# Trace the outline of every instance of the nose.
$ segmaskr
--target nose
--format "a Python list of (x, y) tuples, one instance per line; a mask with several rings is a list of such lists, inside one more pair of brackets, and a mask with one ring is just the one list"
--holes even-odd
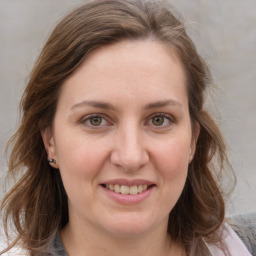
[(149, 156), (147, 151), (145, 145), (143, 138), (138, 130), (130, 126), (124, 129), (118, 133), (113, 142), (113, 149), (111, 153), (111, 160), (112, 164), (116, 165), (126, 171), (134, 171), (138, 170), (147, 164), (149, 160)]

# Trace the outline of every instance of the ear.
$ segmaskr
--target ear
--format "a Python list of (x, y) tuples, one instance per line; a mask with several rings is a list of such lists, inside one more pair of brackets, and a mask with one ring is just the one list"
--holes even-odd
[(200, 124), (196, 121), (194, 126), (193, 131), (191, 143), (191, 147), (190, 154), (189, 162), (190, 164), (192, 160), (193, 160), (196, 149), (196, 146), (197, 142), (200, 132)]
[(57, 159), (56, 148), (53, 133), (51, 128), (49, 127), (48, 127), (43, 130), (41, 130), (41, 135), (43, 140), (44, 146), (46, 150), (48, 157), (48, 159), (54, 159), (55, 161), (55, 163), (50, 163), (51, 166), (57, 169), (59, 168)]

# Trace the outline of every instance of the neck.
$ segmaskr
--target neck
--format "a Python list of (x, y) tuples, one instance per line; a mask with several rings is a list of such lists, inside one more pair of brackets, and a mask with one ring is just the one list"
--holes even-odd
[(186, 254), (184, 248), (179, 244), (171, 240), (165, 229), (159, 232), (161, 230), (155, 230), (151, 232), (146, 232), (146, 234), (121, 236), (117, 236), (94, 229), (92, 233), (91, 227), (86, 226), (84, 229), (79, 228), (74, 228), (70, 222), (61, 232), (61, 237), (65, 247), (70, 256), (76, 255), (77, 256), (83, 255), (94, 256), (108, 256), (119, 255), (126, 256), (130, 255), (137, 256), (145, 255), (150, 256), (160, 255), (165, 256), (185, 256)]

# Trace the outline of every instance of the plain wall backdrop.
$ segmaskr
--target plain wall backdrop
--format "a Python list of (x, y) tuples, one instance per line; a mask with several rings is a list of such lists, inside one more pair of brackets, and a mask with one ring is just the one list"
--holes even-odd
[[(238, 181), (237, 187), (231, 198), (232, 203), (228, 208), (229, 214), (256, 211), (256, 100), (256, 0), (217, 0), (213, 1), (205, 0), (170, 0), (176, 9), (182, 16), (190, 33), (200, 52), (209, 64), (216, 82), (219, 88), (214, 94), (216, 107), (219, 111), (220, 117), (216, 115), (229, 147), (228, 154), (235, 171)], [(20, 97), (28, 79), (28, 75), (46, 39), (58, 20), (70, 10), (85, 1), (79, 0), (0, 0), (0, 176), (4, 177), (7, 167), (7, 163), (4, 153), (5, 144), (17, 127), (19, 120), (19, 113), (18, 108)], [(209, 104), (215, 113), (216, 109)], [(0, 198), (4, 192), (0, 191)]]

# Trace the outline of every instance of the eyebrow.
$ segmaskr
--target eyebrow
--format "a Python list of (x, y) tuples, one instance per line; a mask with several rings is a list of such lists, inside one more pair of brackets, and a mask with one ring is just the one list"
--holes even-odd
[[(71, 107), (71, 110), (74, 110), (73, 109), (85, 106), (91, 106), (95, 108), (110, 110), (116, 110), (116, 107), (113, 105), (112, 104), (100, 101), (89, 100), (85, 100), (76, 104)], [(143, 107), (143, 109), (148, 110), (159, 108), (171, 105), (175, 106), (182, 107), (181, 103), (172, 99), (168, 99), (170, 100), (157, 101), (152, 103), (148, 103), (147, 105)]]
[(159, 108), (171, 105), (175, 106), (182, 107), (181, 103), (178, 102), (178, 101), (171, 99), (167, 100), (159, 101), (147, 104), (144, 108), (147, 110), (153, 109), (155, 108)]
[(86, 101), (83, 101), (72, 106), (71, 109), (72, 110), (79, 107), (88, 106), (88, 105), (96, 108), (111, 110), (115, 110), (115, 109), (114, 105), (107, 103), (99, 101), (94, 101), (88, 100), (90, 101), (84, 100)]

